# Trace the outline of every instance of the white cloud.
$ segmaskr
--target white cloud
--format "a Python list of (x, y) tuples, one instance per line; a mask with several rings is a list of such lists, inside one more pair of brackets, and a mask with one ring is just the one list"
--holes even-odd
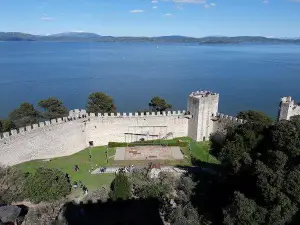
[(184, 10), (183, 6), (181, 5), (183, 4), (177, 4), (176, 8), (179, 10)]
[(210, 5), (208, 4), (204, 4), (205, 9), (206, 8), (210, 8)]
[(157, 9), (158, 7), (157, 6), (153, 6), (153, 9)]
[(157, 0), (153, 0), (151, 1), (153, 4), (157, 4), (159, 2)]
[(269, 3), (269, 0), (263, 0), (264, 5), (265, 4)]
[(42, 17), (39, 19), (46, 21), (51, 21), (55, 19), (51, 17), (44, 17), (46, 16)]
[(216, 5), (216, 3), (210, 3), (211, 8), (212, 7), (215, 7)]
[(206, 3), (206, 0), (162, 0), (165, 1), (171, 1), (175, 3), (186, 3), (189, 4), (187, 3), (198, 4), (202, 4)]
[(143, 13), (145, 11), (143, 10), (138, 9), (134, 10), (131, 10), (130, 13)]
[(168, 13), (166, 14), (165, 15), (165, 16), (170, 17), (173, 15), (169, 13)]

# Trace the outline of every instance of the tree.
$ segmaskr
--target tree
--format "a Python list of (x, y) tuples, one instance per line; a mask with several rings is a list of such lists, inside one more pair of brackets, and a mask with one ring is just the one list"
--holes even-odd
[(226, 225), (230, 225), (259, 224), (263, 224), (265, 221), (266, 210), (261, 207), (258, 207), (256, 203), (252, 200), (247, 198), (242, 194), (238, 192), (234, 192), (234, 203), (224, 210), (224, 224)]
[(57, 169), (44, 168), (42, 167), (37, 169), (35, 173), (30, 175), (26, 182), (26, 194), (30, 200), (36, 203), (43, 201), (54, 201), (66, 196), (66, 195), (70, 194), (71, 190), (71, 186), (65, 173)]
[(208, 223), (200, 217), (197, 211), (192, 205), (191, 203), (186, 204), (188, 205), (183, 206), (179, 206), (171, 213), (170, 217), (171, 225), (201, 225), (208, 224)]
[(3, 204), (10, 204), (13, 202), (22, 201), (24, 198), (24, 186), (26, 178), (25, 174), (23, 173), (17, 169), (11, 167), (7, 167), (7, 168), (0, 167), (0, 205)]
[(271, 118), (263, 112), (251, 110), (247, 110), (249, 111), (242, 111), (238, 113), (237, 118), (241, 119), (246, 120), (249, 122), (253, 122), (260, 123), (267, 125), (271, 124), (273, 122)]
[(118, 199), (125, 200), (130, 199), (132, 196), (131, 185), (128, 179), (128, 178), (124, 172), (119, 172), (116, 176), (112, 183), (112, 189), (111, 187), (110, 197), (114, 200), (120, 200)]
[(152, 98), (150, 103), (149, 104), (150, 109), (155, 112), (162, 112), (168, 110), (170, 110), (172, 107), (172, 105), (167, 103), (165, 99), (162, 98), (157, 96)]
[(22, 127), (33, 124), (38, 122), (38, 120), (40, 117), (40, 113), (36, 110), (32, 104), (25, 102), (26, 103), (22, 103), (19, 108), (14, 109), (13, 111), (9, 113), (9, 120), (11, 120), (16, 126), (17, 127)]
[(102, 92), (97, 92), (89, 95), (88, 99), (87, 110), (88, 113), (99, 113), (103, 114), (104, 113), (115, 113), (116, 111), (116, 107), (114, 104), (113, 98)]
[(45, 110), (42, 114), (43, 117), (47, 119), (53, 119), (66, 116), (68, 115), (67, 108), (63, 105), (62, 101), (56, 98), (50, 98), (43, 100), (39, 101), (38, 105)]
[(2, 119), (4, 120), (0, 120), (0, 133), (3, 132), (9, 132), (11, 130), (16, 128), (15, 124), (10, 120), (8, 119)]

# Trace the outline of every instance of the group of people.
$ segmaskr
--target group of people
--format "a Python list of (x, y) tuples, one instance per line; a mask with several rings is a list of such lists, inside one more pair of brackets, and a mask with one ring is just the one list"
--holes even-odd
[(135, 171), (136, 169), (132, 164), (131, 166), (119, 168), (117, 172), (116, 170), (116, 173), (122, 172), (127, 173), (131, 173)]
[(88, 194), (88, 190), (86, 186), (81, 182), (83, 181), (76, 182), (78, 181), (74, 181), (73, 183), (73, 187), (74, 189), (81, 188), (84, 194)]

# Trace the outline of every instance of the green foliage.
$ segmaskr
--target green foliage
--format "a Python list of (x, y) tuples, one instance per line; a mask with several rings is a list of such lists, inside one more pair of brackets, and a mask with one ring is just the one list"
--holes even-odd
[(0, 133), (5, 132), (9, 132), (11, 130), (16, 128), (15, 124), (10, 120), (8, 119), (2, 119), (4, 120), (0, 120)]
[[(226, 137), (211, 139), (217, 143), (211, 146), (217, 146), (217, 156), (223, 166), (222, 175), (225, 179), (222, 180), (225, 193), (222, 197), (226, 203), (223, 207), (224, 220), (224, 224), (285, 224), (291, 223), (297, 224), (295, 214), (299, 212), (300, 190), (300, 173), (298, 172), (300, 167), (300, 119), (294, 118), (289, 121), (280, 121), (271, 125), (268, 121), (263, 119), (258, 122), (246, 123), (235, 128), (224, 136)], [(230, 195), (234, 195), (233, 200)]]
[(25, 174), (23, 173), (19, 170), (11, 167), (5, 168), (0, 167), (0, 205), (3, 204), (10, 204), (13, 202), (22, 201), (24, 198), (24, 186), (26, 178)]
[(151, 179), (146, 172), (142, 173), (138, 172), (139, 173), (133, 173), (130, 177), (131, 182), (133, 185), (133, 194), (138, 197), (143, 199), (154, 198), (160, 201), (160, 203), (164, 203), (165, 199), (169, 198), (171, 194), (173, 186), (175, 182), (174, 178), (171, 174), (161, 173), (160, 175), (160, 179)]
[(116, 111), (116, 107), (114, 104), (113, 98), (102, 92), (97, 92), (90, 94), (88, 98), (87, 111), (89, 113), (102, 113), (100, 114), (107, 113), (115, 113)]
[(261, 123), (267, 125), (272, 123), (272, 119), (263, 112), (251, 110), (247, 110), (249, 111), (243, 111), (238, 113), (237, 118), (247, 120), (249, 122)]
[(251, 225), (260, 224), (264, 224), (265, 222), (266, 211), (263, 207), (258, 207), (256, 203), (252, 200), (247, 198), (242, 194), (238, 192), (234, 192), (234, 199), (233, 204), (224, 210), (224, 224), (227, 225), (236, 225), (247, 224)]
[(167, 103), (166, 100), (160, 97), (157, 96), (152, 98), (149, 104), (150, 109), (155, 112), (162, 112), (168, 110), (170, 110), (172, 107), (172, 105)]
[(33, 124), (38, 122), (38, 120), (40, 117), (40, 113), (36, 110), (32, 104), (25, 102), (20, 105), (19, 108), (14, 109), (13, 111), (9, 113), (9, 120), (10, 120), (18, 127), (22, 127)]
[(53, 119), (66, 116), (67, 114), (68, 116), (67, 108), (63, 105), (62, 101), (56, 98), (50, 98), (43, 100), (39, 101), (38, 106), (44, 109), (46, 111), (42, 113), (42, 116), (47, 119)]
[(35, 173), (30, 175), (26, 182), (26, 194), (30, 200), (36, 203), (43, 201), (54, 201), (66, 196), (66, 195), (70, 194), (71, 190), (71, 186), (67, 179), (66, 174), (57, 169), (51, 169), (42, 167), (37, 169)]
[(175, 187), (176, 193), (177, 191), (177, 195), (175, 200), (177, 204), (185, 205), (185, 204), (189, 202), (191, 198), (194, 193), (194, 190), (196, 186), (196, 184), (192, 179), (191, 177), (187, 176), (181, 176), (177, 181)]
[(186, 204), (188, 205), (183, 206), (179, 206), (172, 212), (170, 217), (171, 225), (201, 225), (208, 224), (204, 222), (206, 221), (202, 221), (198, 214), (197, 209), (194, 208), (191, 203)]
[(132, 196), (131, 185), (125, 173), (121, 172), (119, 172), (116, 176), (112, 183), (111, 187), (110, 197), (115, 201), (120, 199), (122, 200), (126, 200), (131, 198)]

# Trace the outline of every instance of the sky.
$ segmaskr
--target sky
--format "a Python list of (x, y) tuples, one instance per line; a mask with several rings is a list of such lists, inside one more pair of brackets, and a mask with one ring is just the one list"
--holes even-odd
[(44, 35), (65, 32), (93, 32), (101, 35), (124, 36), (151, 36), (180, 35), (196, 37), (213, 36), (219, 35), (226, 36), (238, 36), (242, 35), (276, 37), (300, 37), (300, 0), (0, 0), (0, 31), (24, 32), (34, 34), (42, 34)]

